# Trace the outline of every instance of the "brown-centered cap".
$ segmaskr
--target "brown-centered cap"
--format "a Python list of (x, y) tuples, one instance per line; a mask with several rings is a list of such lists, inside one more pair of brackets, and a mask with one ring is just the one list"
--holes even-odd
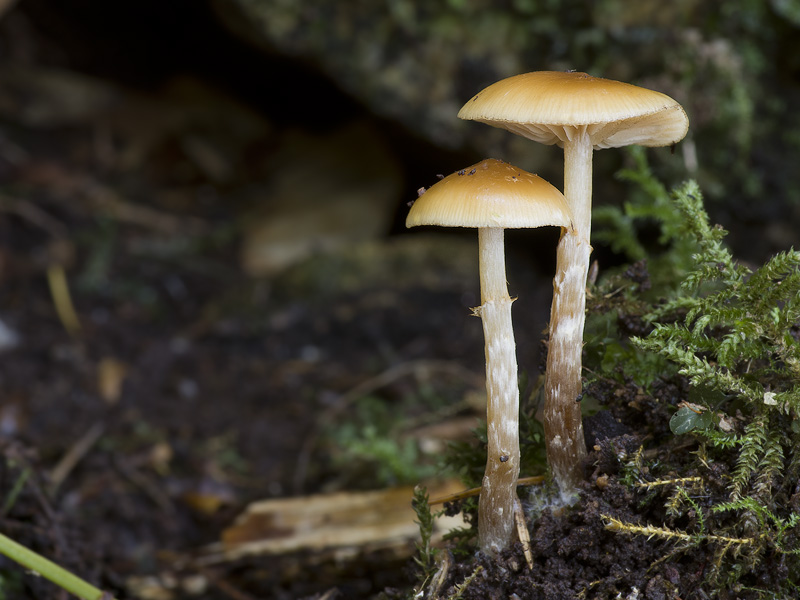
[(538, 176), (496, 159), (487, 159), (446, 177), (432, 186), (415, 201), (407, 217), (406, 226), (431, 225), (461, 227), (475, 227), (528, 228), (552, 225), (567, 227), (571, 226), (571, 215), (563, 195), (552, 185)]
[(688, 118), (680, 104), (665, 94), (625, 83), (596, 77), (580, 72), (540, 71), (513, 76), (495, 83), (480, 92), (464, 105), (458, 114), (459, 118), (478, 121), (507, 130), (541, 143), (563, 145), (579, 127), (586, 126), (593, 146), (599, 149), (637, 144), (645, 146), (666, 146), (679, 142), (688, 132)]

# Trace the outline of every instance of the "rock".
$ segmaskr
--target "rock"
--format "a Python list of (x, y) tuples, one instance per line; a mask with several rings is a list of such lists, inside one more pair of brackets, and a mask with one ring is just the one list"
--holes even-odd
[(325, 252), (385, 235), (390, 228), (401, 195), (401, 172), (390, 151), (367, 122), (358, 122), (327, 134), (309, 134), (295, 131), (288, 134), (270, 167), (272, 174), (263, 185), (249, 194), (257, 196), (255, 209), (244, 217), (244, 235), (241, 254), (242, 267), (253, 276), (273, 274), (315, 253)]
[[(485, 86), (507, 76), (534, 70), (584, 70), (594, 75), (651, 85), (683, 102), (702, 99), (704, 90), (715, 90), (741, 74), (717, 68), (710, 81), (693, 81), (691, 92), (681, 71), (708, 61), (706, 39), (699, 43), (680, 39), (687, 30), (684, 15), (699, 11), (698, 0), (681, 0), (668, 8), (655, 0), (642, 0), (634, 9), (618, 0), (579, 4), (538, 3), (522, 0), (499, 6), (463, 2), (429, 3), (401, 0), (375, 4), (364, 0), (345, 3), (328, 0), (306, 3), (253, 0), (215, 0), (219, 16), (238, 34), (257, 44), (316, 65), (339, 86), (375, 112), (398, 121), (442, 147), (457, 148), (467, 144), (492, 157), (503, 151), (503, 157), (528, 169), (531, 144), (518, 145), (514, 137), (460, 121), (455, 117), (460, 107)], [(691, 57), (672, 56), (670, 44), (679, 44)]]

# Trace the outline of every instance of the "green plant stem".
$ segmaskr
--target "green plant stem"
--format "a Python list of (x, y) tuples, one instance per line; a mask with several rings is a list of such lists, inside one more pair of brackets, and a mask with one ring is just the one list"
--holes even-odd
[(11, 510), (24, 487), (31, 473), (30, 468), (25, 468), (20, 474), (15, 482), (13, 487), (7, 496), (0, 511), (0, 516), (5, 516)]
[(74, 595), (85, 600), (99, 600), (104, 597), (104, 592), (83, 580), (49, 560), (21, 545), (0, 533), (0, 553), (15, 561), (24, 567), (37, 573)]

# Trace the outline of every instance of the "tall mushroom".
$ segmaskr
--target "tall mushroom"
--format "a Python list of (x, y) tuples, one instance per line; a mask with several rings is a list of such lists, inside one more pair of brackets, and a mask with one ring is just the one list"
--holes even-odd
[(485, 339), (487, 402), (487, 462), (479, 500), (479, 536), (481, 550), (490, 554), (503, 549), (511, 541), (514, 528), (513, 507), (519, 470), (519, 398), (516, 358), (511, 316), (511, 303), (506, 282), (504, 247), (504, 228), (526, 228), (552, 225), (567, 227), (571, 225), (571, 217), (563, 196), (557, 189), (542, 179), (502, 161), (488, 159), (444, 178), (422, 194), (412, 206), (406, 222), (406, 226), (431, 225), (478, 228), (481, 305), (473, 311), (482, 321)]
[(665, 94), (624, 83), (595, 77), (579, 72), (551, 72), (545, 71), (518, 75), (499, 81), (480, 92), (464, 105), (457, 116), (463, 119), (478, 121), (507, 130), (543, 144), (555, 144), (564, 148), (564, 194), (573, 216), (574, 229), (563, 233), (558, 248), (546, 373), (544, 423), (548, 461), (564, 502), (572, 502), (581, 476), (581, 465), (586, 452), (583, 436), (579, 399), (581, 394), (581, 358), (585, 312), (585, 286), (590, 260), (592, 169), (592, 150), (636, 144), (655, 147), (676, 144), (688, 131), (688, 119), (681, 105)]

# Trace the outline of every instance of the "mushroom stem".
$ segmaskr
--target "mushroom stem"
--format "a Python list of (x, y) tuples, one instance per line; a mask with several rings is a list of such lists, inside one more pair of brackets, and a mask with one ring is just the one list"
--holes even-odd
[(487, 462), (479, 502), (478, 528), (481, 548), (485, 553), (492, 554), (503, 549), (511, 542), (514, 530), (514, 502), (520, 462), (519, 443), (519, 397), (516, 357), (511, 315), (512, 300), (509, 296), (506, 283), (503, 227), (478, 228), (481, 296), (482, 305), (474, 311), (482, 320), (485, 342), (487, 401)]
[(563, 229), (557, 252), (557, 272), (554, 282), (554, 294), (551, 311), (546, 375), (545, 402), (543, 418), (548, 462), (564, 503), (574, 503), (578, 483), (582, 478), (582, 462), (586, 455), (580, 405), (583, 335), (585, 316), (585, 289), (591, 251), (592, 144), (585, 126), (572, 129), (570, 138), (564, 142), (565, 162), (564, 196), (573, 215), (573, 230)]

